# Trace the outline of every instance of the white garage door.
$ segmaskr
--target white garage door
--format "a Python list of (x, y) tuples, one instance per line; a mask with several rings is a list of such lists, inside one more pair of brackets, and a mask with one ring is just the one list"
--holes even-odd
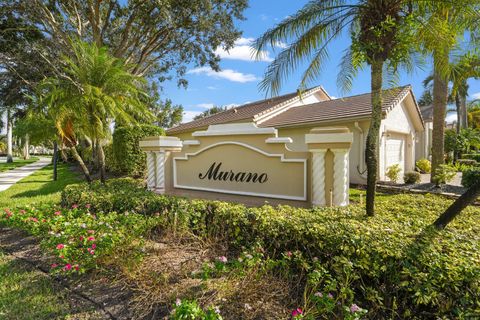
[(386, 141), (385, 153), (386, 161), (385, 160), (386, 165), (385, 168), (388, 169), (391, 165), (399, 164), (401, 169), (400, 177), (402, 180), (405, 166), (405, 152), (406, 140), (404, 135), (389, 134), (389, 136)]

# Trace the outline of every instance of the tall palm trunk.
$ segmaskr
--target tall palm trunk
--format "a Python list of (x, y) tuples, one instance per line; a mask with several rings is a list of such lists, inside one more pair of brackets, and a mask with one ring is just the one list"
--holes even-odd
[(88, 168), (85, 164), (83, 160), (76, 149), (74, 145), (73, 147), (70, 148), (73, 156), (76, 161), (78, 162), (82, 169), (85, 176), (87, 182), (90, 183), (92, 182), (91, 176)]
[(30, 153), (29, 149), (30, 149), (29, 139), (29, 135), (27, 134), (25, 135), (24, 150), (24, 158), (25, 160), (30, 159)]
[(382, 112), (382, 87), (383, 65), (383, 61), (376, 59), (371, 66), (371, 89), (372, 93), (371, 97), (372, 109), (372, 115), (366, 143), (365, 155), (367, 170), (367, 182), (366, 205), (366, 212), (368, 216), (373, 216), (375, 212), (375, 199), (378, 165), (378, 149), (379, 135)]
[(57, 141), (54, 141), (53, 144), (53, 180), (56, 181), (57, 181), (57, 173), (58, 155), (58, 145)]
[(100, 140), (97, 140), (96, 146), (97, 148), (97, 153), (98, 163), (100, 171), (100, 179), (102, 183), (105, 183), (106, 179), (105, 157), (105, 156), (102, 144), (101, 144)]
[(13, 145), (12, 126), (11, 111), (9, 110), (7, 110), (7, 158), (6, 162), (8, 163), (12, 163), (13, 161)]
[[(438, 69), (434, 61), (434, 72), (433, 95), (433, 119), (432, 142), (432, 157), (431, 182), (435, 184), (436, 178), (436, 172), (437, 168), (444, 163), (444, 143), (445, 119), (448, 95), (448, 83)], [(448, 51), (447, 56), (448, 58)]]

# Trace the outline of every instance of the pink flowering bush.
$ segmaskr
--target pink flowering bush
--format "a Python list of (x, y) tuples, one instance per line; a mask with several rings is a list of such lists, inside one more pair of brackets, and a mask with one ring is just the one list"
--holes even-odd
[(119, 250), (130, 250), (132, 257), (139, 253), (134, 249), (141, 244), (141, 236), (158, 223), (158, 219), (154, 217), (148, 217), (138, 214), (118, 214), (114, 212), (96, 215), (89, 212), (87, 208), (82, 208), (73, 205), (71, 209), (62, 209), (50, 206), (26, 208), (19, 210), (6, 209), (0, 212), (0, 224), (21, 229), (42, 239), (41, 245), (54, 255), (58, 260), (51, 265), (52, 272), (71, 273), (82, 273), (91, 269), (98, 268), (101, 261), (106, 259)]

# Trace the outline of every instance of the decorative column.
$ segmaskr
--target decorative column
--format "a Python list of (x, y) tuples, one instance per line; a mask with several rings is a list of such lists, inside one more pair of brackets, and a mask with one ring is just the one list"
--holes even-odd
[(150, 190), (154, 190), (156, 181), (155, 180), (155, 157), (154, 152), (148, 151), (150, 152), (146, 152), (147, 160), (147, 188)]
[(348, 193), (349, 183), (349, 149), (330, 149), (334, 154), (334, 163), (333, 186), (334, 191), (333, 194), (333, 205), (338, 206), (344, 206), (348, 205), (349, 201)]
[(156, 167), (155, 174), (156, 172), (155, 189), (158, 194), (159, 193), (163, 194), (165, 191), (165, 154), (164, 150), (159, 152), (155, 152)]
[(312, 205), (317, 206), (326, 206), (325, 181), (325, 159), (326, 149), (318, 149), (316, 150), (311, 150), (312, 154)]

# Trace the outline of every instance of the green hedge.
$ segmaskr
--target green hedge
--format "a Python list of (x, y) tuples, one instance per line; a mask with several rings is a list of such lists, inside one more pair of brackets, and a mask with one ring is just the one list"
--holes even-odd
[(190, 231), (201, 237), (213, 237), (224, 240), (232, 252), (248, 246), (260, 244), (268, 255), (275, 258), (289, 251), (302, 252), (309, 261), (321, 261), (322, 269), (298, 269), (298, 274), (308, 274), (309, 279), (318, 279), (317, 291), (332, 285), (332, 278), (337, 293), (346, 291), (370, 311), (366, 318), (417, 318), (426, 319), (444, 317), (459, 319), (480, 316), (480, 228), (477, 221), (480, 209), (470, 207), (444, 231), (438, 232), (428, 227), (440, 213), (449, 205), (450, 201), (433, 195), (412, 195), (378, 196), (376, 206), (377, 216), (366, 218), (362, 206), (354, 205), (344, 208), (303, 209), (286, 206), (249, 208), (244, 205), (213, 201), (193, 200), (168, 196), (160, 196), (144, 190), (142, 183), (131, 179), (110, 180), (105, 187), (100, 184), (68, 186), (62, 194), (62, 201), (65, 206), (90, 204), (93, 209), (99, 211), (132, 211), (163, 216), (167, 226)]
[(461, 183), (464, 187), (468, 188), (470, 187), (476, 182), (480, 180), (480, 167), (474, 167), (466, 169), (462, 173), (462, 179)]
[(114, 163), (109, 165), (112, 168), (119, 173), (126, 174), (135, 177), (144, 176), (146, 165), (145, 153), (140, 150), (139, 145), (139, 141), (143, 138), (149, 136), (164, 135), (164, 130), (156, 126), (148, 125), (141, 125), (137, 126), (116, 128), (113, 134), (112, 154)]
[(462, 154), (462, 158), (466, 159), (470, 159), (474, 160), (479, 163), (480, 163), (480, 153), (476, 153), (474, 154)]

